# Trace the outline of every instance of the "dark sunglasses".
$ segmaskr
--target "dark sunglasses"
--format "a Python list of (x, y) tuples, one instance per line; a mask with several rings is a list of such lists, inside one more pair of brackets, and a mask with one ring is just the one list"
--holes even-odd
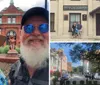
[[(49, 31), (49, 27), (47, 23), (44, 23), (40, 25), (39, 26), (38, 28), (41, 33), (47, 33)], [(35, 30), (35, 26), (32, 25), (34, 24), (27, 24), (29, 25), (25, 25), (24, 28), (25, 33), (30, 34)]]

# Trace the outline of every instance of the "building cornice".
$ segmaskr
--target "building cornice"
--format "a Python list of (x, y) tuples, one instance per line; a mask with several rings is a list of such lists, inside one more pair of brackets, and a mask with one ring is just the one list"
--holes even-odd
[(0, 14), (0, 16), (19, 16), (24, 14)]
[(0, 27), (2, 25), (21, 25), (21, 23), (9, 23), (11, 24), (6, 23), (2, 23), (1, 25), (0, 23)]

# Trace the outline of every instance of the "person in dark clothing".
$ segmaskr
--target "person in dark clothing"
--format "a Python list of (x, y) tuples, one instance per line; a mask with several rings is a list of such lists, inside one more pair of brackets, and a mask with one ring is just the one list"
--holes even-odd
[(76, 22), (74, 22), (74, 24), (72, 26), (72, 36), (77, 37), (79, 32), (79, 30), (77, 28)]
[(30, 9), (23, 15), (21, 23), (20, 42), (20, 48), (21, 56), (19, 60), (14, 64), (12, 66), (9, 75), (9, 81), (10, 85), (49, 85), (49, 59), (48, 61), (49, 53), (49, 24), (49, 14), (48, 10), (45, 9), (41, 7), (34, 7)]
[(74, 36), (75, 32), (76, 24), (75, 22), (72, 26), (72, 36)]
[(80, 22), (77, 23), (77, 28), (79, 31), (79, 35), (81, 35), (82, 29), (82, 24), (81, 26)]

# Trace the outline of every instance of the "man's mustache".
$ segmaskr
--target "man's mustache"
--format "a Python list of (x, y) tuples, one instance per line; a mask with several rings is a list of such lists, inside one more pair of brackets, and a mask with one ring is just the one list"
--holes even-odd
[(43, 41), (45, 39), (41, 36), (31, 36), (29, 37), (25, 40), (25, 44), (26, 43), (31, 40), (38, 40)]

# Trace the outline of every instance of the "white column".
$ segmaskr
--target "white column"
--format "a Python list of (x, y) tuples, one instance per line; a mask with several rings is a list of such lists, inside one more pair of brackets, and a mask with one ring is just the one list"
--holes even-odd
[(63, 32), (63, 28), (64, 30), (63, 25), (63, 21), (64, 23), (63, 18), (63, 4), (64, 0), (59, 0), (58, 3), (58, 29), (57, 27), (58, 32), (58, 36), (61, 36)]
[(89, 15), (91, 14), (89, 14), (93, 9), (93, 0), (88, 0), (88, 17), (87, 15), (88, 21), (88, 30), (87, 34), (88, 32), (88, 37), (91, 38), (93, 37), (93, 31), (94, 33), (93, 28), (93, 17)]

